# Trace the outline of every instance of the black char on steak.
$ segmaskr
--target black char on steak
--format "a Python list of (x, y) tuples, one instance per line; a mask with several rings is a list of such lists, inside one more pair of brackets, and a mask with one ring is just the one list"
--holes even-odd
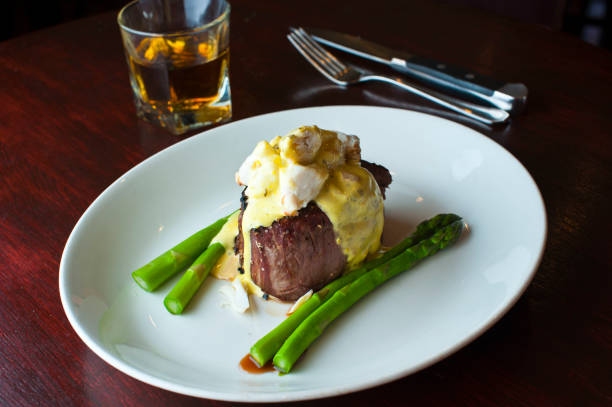
[[(259, 227), (250, 231), (251, 245), (251, 278), (264, 292), (285, 301), (294, 301), (311, 289), (316, 291), (339, 276), (346, 265), (346, 258), (336, 240), (332, 224), (327, 216), (314, 202), (310, 202), (306, 207), (301, 209), (296, 216), (282, 217), (268, 227)], [(385, 167), (362, 160), (361, 165), (373, 174), (384, 198), (386, 189), (393, 179)], [(241, 210), (239, 217), (239, 229), (235, 249), (239, 256), (239, 263), (243, 264), (242, 216), (247, 204), (247, 198), (243, 192)]]

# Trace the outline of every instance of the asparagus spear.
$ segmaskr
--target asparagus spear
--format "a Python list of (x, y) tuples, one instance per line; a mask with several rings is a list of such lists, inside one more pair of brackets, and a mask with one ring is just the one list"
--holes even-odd
[(437, 230), (462, 218), (454, 214), (440, 214), (432, 218), (422, 222), (418, 225), (415, 232), (381, 256), (366, 263), (361, 267), (341, 277), (327, 285), (315, 294), (280, 324), (251, 347), (250, 352), (251, 357), (261, 366), (265, 365), (281, 347), (283, 343), (299, 325), (303, 321), (318, 307), (328, 299), (338, 290), (360, 277), (368, 271), (387, 262), (411, 246), (430, 236)]
[(326, 302), (314, 311), (288, 338), (274, 357), (273, 362), (276, 369), (287, 374), (297, 360), (313, 341), (319, 337), (330, 323), (360, 299), (386, 281), (405, 270), (411, 268), (420, 261), (453, 243), (459, 238), (463, 229), (463, 223), (458, 220), (438, 231), (430, 237), (411, 247), (395, 258), (381, 266), (373, 269), (339, 290)]
[(209, 246), (194, 262), (186, 271), (171, 291), (167, 295), (164, 300), (164, 304), (167, 310), (173, 314), (181, 314), (184, 309), (188, 304), (195, 293), (199, 288), (225, 250), (224, 246), (221, 243), (217, 242)]
[(208, 246), (213, 237), (218, 233), (227, 220), (232, 215), (228, 215), (194, 234), (148, 263), (142, 267), (132, 272), (133, 279), (145, 290), (150, 292), (154, 290), (171, 277), (194, 261)]

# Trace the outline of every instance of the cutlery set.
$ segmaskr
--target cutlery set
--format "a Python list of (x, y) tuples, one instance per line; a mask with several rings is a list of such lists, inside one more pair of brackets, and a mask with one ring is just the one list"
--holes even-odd
[[(287, 37), (290, 42), (307, 61), (329, 80), (341, 86), (347, 86), (363, 82), (378, 81), (392, 84), (455, 112), (488, 125), (507, 122), (511, 114), (522, 112), (527, 100), (527, 87), (521, 83), (507, 83), (443, 63), (388, 48), (357, 37), (322, 29), (309, 29), (307, 33), (303, 28), (291, 28)], [(342, 62), (320, 44), (386, 65), (411, 78), (435, 88), (436, 90), (409, 83), (402, 78), (373, 74)], [(445, 93), (450, 93), (459, 97), (451, 96)]]

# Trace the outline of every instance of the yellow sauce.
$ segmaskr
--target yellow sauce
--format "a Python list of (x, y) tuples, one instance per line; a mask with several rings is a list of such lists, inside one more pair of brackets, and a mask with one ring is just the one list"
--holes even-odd
[[(360, 166), (360, 152), (357, 138), (356, 145), (346, 141), (347, 136), (334, 132), (320, 129), (315, 126), (303, 126), (283, 137), (276, 137), (270, 143), (263, 141), (258, 144), (250, 161), (245, 161), (250, 167), (249, 178), (247, 184), (248, 204), (242, 219), (242, 230), (244, 242), (243, 274), (239, 275), (250, 293), (262, 295), (262, 290), (251, 281), (251, 251), (250, 230), (261, 226), (268, 227), (276, 220), (288, 215), (286, 207), (283, 202), (287, 195), (287, 188), (298, 188), (290, 180), (285, 183), (285, 190), (279, 186), (279, 180), (289, 172), (291, 164), (304, 167), (324, 183), (313, 200), (331, 221), (338, 243), (347, 257), (347, 268), (354, 268), (369, 255), (374, 253), (379, 249), (384, 220), (383, 215), (383, 201), (378, 185), (370, 172)], [(304, 142), (304, 134), (317, 142)], [(304, 202), (301, 207), (305, 207), (308, 202)], [(236, 180), (241, 183), (239, 174)]]
[(238, 211), (233, 214), (230, 217), (217, 235), (212, 239), (211, 244), (218, 242), (224, 246), (225, 252), (217, 262), (211, 273), (215, 278), (232, 281), (238, 273), (238, 258), (234, 253), (234, 242), (238, 232), (238, 221), (239, 213)]
[(364, 260), (367, 256), (376, 252), (379, 248), (384, 223), (383, 202), (379, 187), (371, 174), (359, 165), (344, 165), (333, 172), (315, 201), (319, 207), (328, 217), (334, 227), (338, 243), (347, 257), (347, 268), (352, 269)]

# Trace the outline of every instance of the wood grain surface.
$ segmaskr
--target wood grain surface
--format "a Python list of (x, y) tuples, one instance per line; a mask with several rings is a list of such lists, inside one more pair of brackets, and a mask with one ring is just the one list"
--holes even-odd
[[(543, 194), (549, 222), (548, 242), (541, 266), (523, 297), (494, 327), (460, 351), (429, 368), (386, 385), (340, 397), (301, 403), (295, 405), (345, 406), (595, 406), (612, 405), (612, 312), (610, 205), (612, 198), (612, 128), (611, 124), (612, 62), (611, 52), (589, 46), (567, 35), (467, 8), (426, 1), (289, 2), (233, 0), (231, 22), (231, 82), (235, 120), (288, 108), (340, 104), (360, 104), (398, 107), (435, 114), (469, 125), (509, 150), (529, 170)], [(187, 137), (175, 137), (136, 118), (115, 12), (36, 32), (0, 44), (0, 387), (0, 406), (62, 405), (127, 406), (209, 405), (224, 406), (231, 403), (196, 399), (162, 390), (135, 380), (102, 361), (79, 339), (64, 314), (58, 292), (58, 267), (65, 241), (82, 213), (105, 188), (127, 170), (153, 154)], [(407, 93), (381, 84), (344, 89), (333, 86), (302, 60), (285, 38), (289, 25), (332, 28), (511, 81), (524, 82), (530, 90), (528, 110), (501, 128), (487, 129), (451, 115)]]

